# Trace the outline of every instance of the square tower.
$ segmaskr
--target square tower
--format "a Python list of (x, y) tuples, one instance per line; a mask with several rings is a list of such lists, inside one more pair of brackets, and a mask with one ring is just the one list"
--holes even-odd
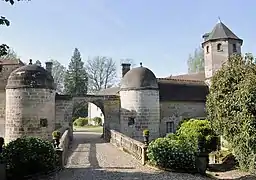
[(243, 43), (243, 40), (239, 38), (225, 25), (220, 21), (219, 21), (213, 29), (211, 33), (207, 33), (203, 35), (204, 41), (202, 44), (202, 48), (204, 49), (205, 71), (205, 78), (207, 83), (209, 83), (211, 78), (215, 73), (216, 71), (220, 69), (223, 63), (227, 61), (229, 57), (233, 54), (241, 54), (241, 47)]

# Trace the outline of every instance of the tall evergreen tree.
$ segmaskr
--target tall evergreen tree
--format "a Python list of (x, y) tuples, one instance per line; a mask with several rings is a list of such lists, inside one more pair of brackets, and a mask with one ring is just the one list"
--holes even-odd
[(83, 95), (87, 94), (88, 84), (88, 78), (85, 67), (84, 66), (84, 62), (82, 62), (81, 55), (78, 49), (76, 47), (73, 54), (73, 55), (69, 64), (68, 69), (65, 75), (64, 84), (65, 94), (74, 95)]
[(193, 55), (190, 54), (188, 59), (187, 62), (188, 68), (188, 72), (189, 74), (194, 73), (203, 72), (204, 70), (204, 53), (202, 48), (200, 47), (198, 48), (196, 48)]

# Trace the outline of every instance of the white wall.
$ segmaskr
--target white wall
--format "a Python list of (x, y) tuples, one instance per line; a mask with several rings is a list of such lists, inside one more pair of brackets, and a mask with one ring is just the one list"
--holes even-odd
[[(100, 108), (94, 104), (89, 102), (88, 105), (88, 118), (91, 119), (95, 117), (100, 117), (102, 119), (102, 123), (104, 123), (104, 116)], [(89, 121), (89, 125), (90, 124), (94, 125), (92, 121)]]

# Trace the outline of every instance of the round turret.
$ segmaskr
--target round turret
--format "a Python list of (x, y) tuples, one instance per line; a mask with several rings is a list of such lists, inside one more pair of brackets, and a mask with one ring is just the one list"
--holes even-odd
[(138, 67), (132, 69), (126, 73), (121, 82), (121, 90), (134, 90), (151, 89), (158, 89), (158, 86), (157, 79), (153, 72), (147, 68), (143, 67)]
[(158, 83), (157, 79), (153, 72), (147, 68), (143, 67), (138, 67), (130, 70), (125, 74), (121, 82), (120, 92), (121, 112), (121, 131), (127, 135), (137, 140), (142, 141), (143, 139), (143, 130), (148, 129), (150, 132), (150, 139), (153, 139), (159, 137), (160, 112), (159, 92)]
[(32, 65), (30, 64), (21, 67), (13, 71), (9, 76), (7, 84), (6, 89), (28, 88), (40, 88), (51, 89), (55, 89), (54, 80), (50, 73), (44, 69), (44, 68), (35, 64)]
[(11, 73), (8, 79), (6, 90), (6, 117), (5, 136), (6, 142), (10, 141), (23, 136), (34, 136), (49, 140), (54, 129), (55, 113), (55, 87), (53, 78), (49, 72), (42, 67), (31, 63), (31, 64), (23, 66), (17, 69)]

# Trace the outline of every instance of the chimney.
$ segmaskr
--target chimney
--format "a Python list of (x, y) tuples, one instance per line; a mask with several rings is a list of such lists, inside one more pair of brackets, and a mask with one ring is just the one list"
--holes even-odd
[(123, 63), (121, 64), (122, 68), (122, 77), (124, 77), (124, 76), (130, 69), (131, 64), (129, 63)]
[(48, 71), (52, 76), (52, 67), (53, 63), (51, 62), (45, 62), (47, 72)]

